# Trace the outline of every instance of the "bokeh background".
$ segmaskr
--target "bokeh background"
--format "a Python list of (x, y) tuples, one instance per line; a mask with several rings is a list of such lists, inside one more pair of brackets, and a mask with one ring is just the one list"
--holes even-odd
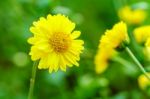
[[(138, 3), (150, 5), (150, 1), (146, 0), (4, 0), (0, 2), (0, 99), (27, 99), (28, 92), (29, 88), (29, 80), (31, 76), (32, 62), (28, 53), (30, 49), (30, 46), (27, 42), (27, 38), (32, 35), (29, 30), (29, 28), (32, 24), (33, 21), (38, 20), (39, 17), (44, 16), (44, 17), (48, 14), (53, 14), (62, 13), (66, 15), (73, 21), (76, 23), (76, 30), (81, 30), (82, 34), (81, 37), (85, 42), (85, 49), (81, 57), (80, 63), (80, 67), (76, 67), (68, 68), (66, 73), (61, 71), (55, 73), (49, 74), (47, 70), (38, 70), (36, 80), (34, 94), (34, 99), (150, 99), (150, 92), (140, 89), (138, 85), (137, 79), (141, 72), (125, 52), (121, 52), (121, 58), (118, 62), (110, 61), (110, 65), (108, 69), (102, 74), (96, 74), (95, 72), (94, 57), (96, 53), (98, 46), (100, 37), (106, 29), (110, 29), (113, 25), (120, 20), (117, 13), (118, 8), (125, 5), (133, 5)], [(134, 42), (130, 45), (140, 62), (145, 65), (146, 70), (150, 70), (149, 62), (145, 60), (143, 55), (138, 46)], [(142, 24), (150, 24), (150, 17)], [(129, 31), (133, 28), (135, 26), (130, 26)], [(146, 11), (149, 13), (149, 10)]]

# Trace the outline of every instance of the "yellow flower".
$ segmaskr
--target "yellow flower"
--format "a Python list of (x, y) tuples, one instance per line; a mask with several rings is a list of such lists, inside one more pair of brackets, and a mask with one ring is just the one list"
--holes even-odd
[(113, 56), (113, 49), (100, 49), (95, 57), (95, 66), (96, 64), (95, 69), (96, 73), (99, 74), (103, 73), (107, 68), (108, 67), (108, 63), (109, 59)]
[(147, 16), (145, 11), (141, 9), (137, 8), (139, 9), (132, 9), (131, 7), (127, 6), (126, 6), (122, 8), (118, 11), (118, 15), (120, 18), (121, 19), (130, 24), (139, 24), (143, 22), (146, 18), (146, 16)]
[(147, 46), (143, 48), (143, 52), (146, 57), (145, 59), (150, 61), (150, 47), (147, 47)]
[[(138, 79), (138, 83), (140, 88), (144, 90), (145, 89), (149, 86), (150, 86), (150, 82), (148, 78), (144, 76), (146, 75), (143, 74), (139, 76)], [(148, 73), (149, 74), (150, 76), (150, 73)]]
[(149, 25), (147, 26), (142, 26), (135, 29), (134, 29), (133, 33), (135, 38), (137, 42), (143, 44), (144, 42), (146, 46), (143, 48), (144, 55), (146, 56), (146, 59), (150, 60), (150, 38), (149, 40), (150, 36), (150, 26)]
[(150, 47), (150, 37), (149, 37), (146, 42), (146, 44), (145, 42), (146, 47)]
[(123, 43), (129, 42), (129, 40), (127, 32), (127, 27), (125, 23), (124, 22), (120, 22), (116, 24), (115, 24), (111, 30), (107, 30), (103, 36), (101, 37), (98, 51), (96, 56), (95, 57), (95, 61), (96, 69), (95, 67), (96, 73), (101, 73), (105, 71), (107, 69), (108, 65), (108, 60), (112, 59), (111, 58), (115, 53), (115, 49), (121, 45)]
[(141, 26), (143, 27), (139, 27), (135, 29), (133, 33), (134, 33), (135, 39), (136, 39), (138, 43), (142, 43), (146, 41), (148, 38), (149, 36), (150, 38), (150, 26)]
[(108, 46), (113, 48), (114, 49), (120, 46), (122, 44), (120, 43), (125, 43), (129, 42), (129, 38), (127, 32), (127, 27), (125, 23), (124, 22), (120, 22), (116, 24), (115, 24), (111, 30), (108, 30), (106, 31), (104, 37), (103, 35), (100, 41), (100, 45), (99, 46), (107, 47)]
[(39, 63), (38, 68), (41, 69), (49, 69), (49, 72), (55, 71), (55, 72), (59, 69), (66, 71), (66, 66), (72, 67), (74, 65), (79, 66), (78, 62), (80, 58), (80, 54), (84, 48), (83, 45), (83, 40), (79, 40), (77, 39), (80, 35), (81, 34), (80, 31), (73, 31), (73, 30), (75, 27), (75, 23), (72, 22), (66, 17), (63, 15), (59, 14), (57, 15), (48, 15), (47, 18), (41, 17), (38, 21), (34, 22), (33, 21), (33, 25), (30, 29), (30, 30), (33, 34), (33, 37), (29, 38), (28, 41), (32, 46), (29, 55), (31, 55), (31, 58), (33, 61), (40, 60)]
[(112, 33), (108, 34), (110, 36), (108, 36), (111, 41), (109, 42), (112, 43), (114, 46), (115, 49), (117, 47), (120, 46), (121, 43), (128, 43), (129, 42), (129, 38), (127, 32), (127, 26), (124, 22), (120, 22), (116, 24), (115, 24), (112, 30)]

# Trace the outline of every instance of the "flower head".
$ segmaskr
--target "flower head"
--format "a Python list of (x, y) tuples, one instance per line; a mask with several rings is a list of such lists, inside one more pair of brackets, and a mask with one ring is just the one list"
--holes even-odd
[(146, 57), (146, 59), (150, 60), (150, 38), (149, 40), (150, 36), (150, 26), (149, 25), (147, 26), (142, 26), (135, 29), (134, 29), (133, 33), (136, 40), (136, 41), (142, 45), (145, 44), (144, 49), (143, 47), (143, 52)]
[(114, 53), (114, 50), (112, 49), (107, 49), (103, 48), (105, 49), (102, 48), (100, 49), (99, 50), (96, 55), (95, 58), (95, 66), (96, 64), (95, 70), (97, 74), (101, 74), (102, 73), (107, 69), (109, 60), (110, 60)]
[(115, 24), (112, 29), (108, 30), (107, 29), (105, 33), (100, 40), (100, 43), (99, 48), (102, 47), (106, 47), (114, 49), (120, 46), (122, 42), (123, 43), (128, 43), (129, 42), (129, 38), (127, 32), (127, 27), (125, 23), (124, 22), (120, 22), (116, 24)]
[(146, 12), (144, 10), (137, 8), (139, 9), (132, 9), (131, 7), (127, 6), (126, 6), (122, 8), (118, 11), (118, 14), (120, 18), (121, 19), (130, 24), (139, 24), (143, 22), (145, 20), (146, 16)]
[(147, 46), (145, 47), (150, 47), (150, 38), (148, 38), (145, 44)]
[(150, 26), (141, 26), (143, 27), (139, 27), (135, 29), (133, 33), (134, 33), (135, 38), (138, 43), (142, 43), (147, 41), (146, 40), (150, 37)]
[(28, 39), (28, 43), (32, 44), (30, 53), (32, 61), (40, 60), (39, 63), (38, 68), (41, 69), (49, 69), (49, 72), (56, 71), (60, 68), (61, 70), (66, 71), (66, 66), (68, 66), (70, 67), (74, 65), (79, 66), (78, 62), (80, 58), (80, 54), (84, 48), (83, 45), (83, 40), (79, 40), (77, 39), (80, 35), (81, 34), (80, 31), (73, 31), (73, 30), (75, 27), (75, 23), (72, 22), (66, 17), (63, 15), (60, 14), (56, 15), (48, 15), (47, 18), (41, 17), (38, 21), (34, 22), (33, 21), (33, 25), (30, 29), (30, 30), (33, 34), (33, 37), (31, 37)]
[[(143, 74), (139, 76), (138, 79), (138, 83), (140, 88), (144, 90), (145, 89), (149, 86), (150, 86), (150, 82), (148, 78)], [(149, 74), (150, 76), (150, 73), (148, 73)]]
[(113, 55), (114, 57), (115, 53), (115, 49), (122, 45), (122, 44), (130, 42), (129, 41), (129, 40), (127, 32), (127, 27), (125, 23), (124, 22), (120, 22), (116, 24), (115, 24), (112, 29), (106, 31), (104, 35), (103, 34), (100, 40), (99, 48), (97, 54), (95, 58), (96, 71), (97, 73), (101, 73), (105, 71), (108, 66), (108, 60), (110, 60)]

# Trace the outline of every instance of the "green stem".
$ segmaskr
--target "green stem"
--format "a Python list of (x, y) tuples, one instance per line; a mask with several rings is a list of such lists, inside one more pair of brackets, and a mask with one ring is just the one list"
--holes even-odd
[(146, 77), (150, 80), (150, 77), (143, 67), (134, 55), (131, 50), (127, 47), (125, 49), (126, 51), (133, 60), (137, 65)]
[(38, 61), (35, 61), (32, 68), (32, 75), (30, 81), (30, 86), (28, 95), (28, 99), (32, 99), (34, 87), (36, 74), (37, 64), (38, 66)]
[[(136, 67), (132, 67), (135, 65), (129, 62), (123, 58), (119, 56), (115, 56), (117, 57), (113, 57), (112, 60), (118, 62), (123, 65), (129, 69), (133, 70), (131, 71), (136, 71), (135, 68)], [(132, 66), (131, 67), (131, 65), (132, 65)]]

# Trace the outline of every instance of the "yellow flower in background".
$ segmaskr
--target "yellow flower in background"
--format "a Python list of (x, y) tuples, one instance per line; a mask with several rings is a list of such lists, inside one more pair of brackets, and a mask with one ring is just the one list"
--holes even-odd
[(128, 43), (129, 41), (129, 39), (127, 31), (127, 26), (124, 22), (120, 22), (116, 24), (115, 24), (112, 29), (111, 31), (113, 31), (111, 33), (107, 34), (109, 39), (110, 39), (110, 43), (112, 43), (114, 48), (118, 48), (116, 47), (120, 46), (121, 43)]
[(147, 47), (147, 46), (143, 48), (143, 52), (146, 57), (145, 59), (150, 61), (150, 47)]
[(66, 71), (66, 66), (72, 67), (74, 65), (79, 66), (78, 62), (76, 62), (80, 60), (80, 54), (84, 48), (83, 45), (83, 40), (79, 40), (77, 39), (80, 35), (81, 34), (80, 31), (73, 31), (73, 30), (75, 27), (75, 23), (71, 22), (66, 16), (59, 14), (55, 15), (48, 15), (47, 18), (41, 17), (38, 21), (34, 22), (33, 21), (33, 25), (30, 29), (30, 30), (33, 34), (33, 37), (29, 38), (28, 41), (32, 46), (31, 45), (31, 50), (29, 54), (31, 55), (31, 58), (33, 61), (40, 60), (39, 63), (38, 68), (41, 69), (49, 69), (49, 72), (55, 71), (55, 72), (59, 69)]
[(143, 50), (145, 57), (146, 60), (150, 61), (150, 35), (149, 38), (148, 37), (145, 43), (144, 41), (145, 44), (145, 48), (144, 46)]
[[(150, 86), (150, 82), (148, 78), (145, 78), (147, 77), (143, 74), (139, 76), (138, 79), (138, 83), (140, 88), (144, 90), (145, 89), (149, 86)], [(148, 73), (149, 74), (150, 76), (150, 73)]]
[(145, 42), (146, 47), (150, 47), (150, 37), (149, 37), (146, 42), (146, 44)]
[(97, 74), (101, 74), (102, 73), (107, 69), (108, 65), (109, 58), (110, 60), (113, 55), (113, 49), (100, 49), (95, 57), (95, 70)]
[(150, 60), (150, 40), (148, 40), (150, 37), (150, 26), (149, 25), (147, 26), (142, 26), (134, 29), (133, 33), (135, 38), (137, 42), (143, 44), (144, 42), (146, 46), (143, 48), (143, 52), (146, 57), (147, 60)]
[(124, 22), (120, 22), (116, 24), (115, 24), (111, 30), (107, 30), (103, 36), (101, 37), (98, 51), (95, 57), (95, 65), (96, 65), (95, 67), (96, 73), (102, 73), (106, 70), (108, 66), (108, 62), (111, 58), (111, 57), (115, 55), (115, 49), (121, 45), (123, 43), (127, 43), (129, 42), (129, 38), (127, 32), (127, 27), (125, 23)]
[(136, 28), (133, 32), (136, 40), (138, 43), (142, 43), (146, 42), (146, 41), (150, 36), (150, 26), (143, 26)]
[(129, 6), (126, 6), (122, 8), (118, 11), (118, 17), (119, 15), (120, 19), (128, 23), (129, 24), (139, 24), (143, 22), (146, 18), (147, 14), (146, 13), (143, 9), (137, 8), (139, 9), (133, 9)]
[(121, 43), (128, 42), (129, 42), (129, 38), (127, 32), (127, 26), (124, 22), (120, 22), (116, 24), (115, 24), (111, 30), (106, 30), (105, 34), (103, 35), (100, 41), (100, 43), (99, 47), (107, 47), (115, 49), (115, 48), (119, 47)]

